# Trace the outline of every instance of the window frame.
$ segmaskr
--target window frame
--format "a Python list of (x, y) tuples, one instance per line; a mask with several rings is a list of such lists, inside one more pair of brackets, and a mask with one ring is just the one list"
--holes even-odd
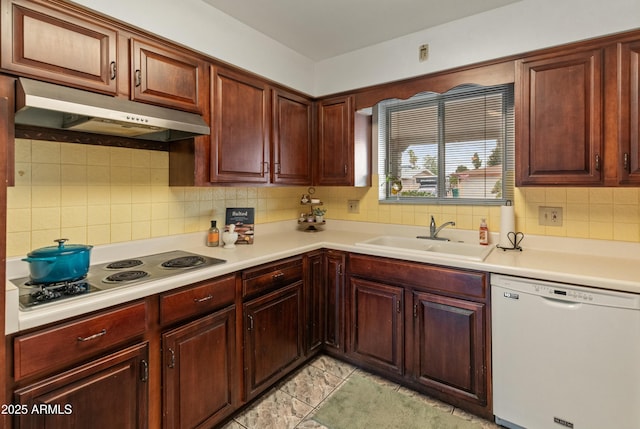
[[(442, 94), (430, 92), (419, 93), (405, 100), (387, 100), (380, 102), (377, 106), (379, 156), (378, 171), (382, 181), (378, 199), (380, 204), (459, 205), (473, 205), (494, 206), (503, 205), (509, 200), (513, 201), (515, 186), (514, 174), (515, 156), (514, 83), (507, 83), (489, 86), (473, 85), (460, 85)], [(439, 197), (424, 197), (392, 195), (390, 191), (391, 187), (390, 177), (393, 170), (393, 157), (388, 155), (390, 150), (390, 120), (391, 112), (413, 109), (430, 105), (437, 105), (438, 111), (437, 119), (438, 135), (437, 139), (438, 151), (438, 171), (445, 171), (446, 145), (444, 127), (444, 107), (446, 102), (457, 99), (471, 98), (491, 94), (501, 94), (503, 98), (502, 107), (502, 119), (503, 135), (505, 139), (502, 151), (502, 158), (501, 197), (493, 199), (487, 198), (440, 197), (446, 193), (448, 179), (446, 175), (437, 177), (437, 188)]]

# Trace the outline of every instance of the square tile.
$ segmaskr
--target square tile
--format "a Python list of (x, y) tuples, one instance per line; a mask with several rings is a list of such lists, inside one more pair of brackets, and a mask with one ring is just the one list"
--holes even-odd
[(312, 365), (308, 365), (300, 370), (292, 377), (280, 385), (279, 389), (293, 397), (302, 401), (314, 407), (318, 406), (335, 388), (341, 384), (344, 380), (328, 372), (322, 370)]
[(313, 409), (313, 407), (285, 393), (277, 389), (265, 394), (265, 396), (257, 401), (256, 405), (242, 413), (233, 420), (248, 429), (261, 429), (265, 428), (292, 429), (306, 417)]

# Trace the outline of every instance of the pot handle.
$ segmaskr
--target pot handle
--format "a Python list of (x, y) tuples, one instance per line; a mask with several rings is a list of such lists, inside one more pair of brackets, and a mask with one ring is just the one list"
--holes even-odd
[(53, 262), (57, 261), (57, 258), (55, 257), (27, 257), (21, 259), (22, 261), (33, 262), (43, 261), (44, 262)]

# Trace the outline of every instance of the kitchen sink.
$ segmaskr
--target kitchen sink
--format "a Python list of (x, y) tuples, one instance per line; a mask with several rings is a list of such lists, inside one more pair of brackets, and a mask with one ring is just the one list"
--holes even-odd
[(435, 256), (474, 261), (482, 261), (486, 258), (493, 248), (493, 246), (485, 246), (476, 244), (454, 241), (445, 241), (425, 239), (420, 239), (411, 237), (391, 236), (386, 235), (376, 237), (365, 241), (354, 243), (358, 246), (379, 249), (393, 250), (407, 254), (407, 252), (419, 255), (423, 255), (429, 253)]

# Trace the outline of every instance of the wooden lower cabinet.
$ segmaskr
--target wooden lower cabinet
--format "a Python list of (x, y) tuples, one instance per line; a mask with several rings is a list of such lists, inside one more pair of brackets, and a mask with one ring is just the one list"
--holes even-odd
[(305, 256), (304, 262), (305, 284), (305, 301), (307, 329), (306, 333), (305, 350), (305, 354), (310, 354), (320, 351), (323, 345), (324, 337), (325, 292), (325, 267), (323, 255), (324, 251), (316, 251)]
[(325, 287), (325, 303), (326, 313), (324, 321), (325, 329), (324, 343), (325, 351), (341, 354), (345, 352), (345, 336), (344, 327), (345, 321), (344, 317), (345, 311), (345, 275), (347, 254), (343, 252), (329, 250), (325, 252), (324, 263), (326, 272)]
[(146, 342), (111, 354), (81, 366), (27, 386), (16, 391), (14, 404), (24, 405), (26, 414), (16, 415), (15, 427), (21, 429), (111, 429), (115, 428), (130, 429), (148, 427), (148, 346)]
[(346, 299), (347, 348), (343, 356), (351, 362), (485, 418), (492, 418), (490, 361), (491, 362), (488, 279), (487, 273), (350, 253), (348, 257), (347, 272), (348, 293)]
[(244, 335), (245, 395), (245, 399), (249, 400), (255, 397), (302, 362), (304, 351), (304, 330), (303, 282), (299, 281), (249, 301), (243, 304), (243, 313), (245, 326)]
[(163, 362), (162, 376), (163, 380), (162, 405), (163, 409), (163, 425), (164, 429), (207, 428), (214, 425), (230, 415), (237, 406), (237, 391), (238, 385), (235, 368), (236, 357), (235, 334), (235, 305), (224, 309), (162, 334)]
[(366, 363), (375, 365), (393, 373), (404, 374), (404, 357), (403, 288), (351, 277), (349, 287), (350, 291), (349, 318), (347, 325), (349, 329), (348, 353)]
[(412, 377), (423, 385), (484, 406), (487, 401), (487, 384), (485, 343), (486, 337), (484, 322), (486, 317), (485, 304), (413, 290), (413, 333), (412, 350), (414, 366), (412, 370)]

